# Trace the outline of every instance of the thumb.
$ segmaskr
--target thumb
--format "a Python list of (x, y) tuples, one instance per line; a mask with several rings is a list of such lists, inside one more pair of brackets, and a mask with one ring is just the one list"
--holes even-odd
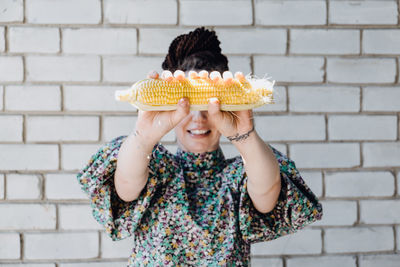
[(174, 126), (176, 125), (184, 118), (189, 114), (190, 108), (189, 101), (187, 98), (184, 98), (180, 99), (177, 106), (177, 110), (174, 111), (172, 115), (172, 122)]

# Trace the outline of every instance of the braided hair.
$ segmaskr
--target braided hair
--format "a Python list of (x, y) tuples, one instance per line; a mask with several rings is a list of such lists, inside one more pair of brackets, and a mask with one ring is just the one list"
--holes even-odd
[(168, 53), (162, 65), (163, 70), (168, 70), (172, 72), (179, 69), (183, 71), (196, 70), (204, 70), (211, 71), (215, 70), (221, 72), (221, 73), (228, 70), (228, 60), (226, 56), (221, 53), (220, 42), (217, 37), (215, 31), (211, 31), (202, 27), (185, 34), (180, 35), (174, 39), (170, 45)]

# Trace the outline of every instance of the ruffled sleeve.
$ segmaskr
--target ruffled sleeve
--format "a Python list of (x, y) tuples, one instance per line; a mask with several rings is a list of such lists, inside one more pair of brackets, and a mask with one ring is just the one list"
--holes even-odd
[(149, 174), (147, 183), (136, 200), (130, 202), (126, 202), (119, 198), (114, 185), (114, 177), (119, 149), (127, 136), (119, 136), (104, 145), (92, 156), (87, 164), (81, 169), (77, 175), (77, 179), (80, 184), (82, 189), (88, 196), (91, 200), (91, 205), (94, 218), (105, 227), (107, 234), (114, 240), (120, 240), (132, 235), (134, 231), (138, 228), (144, 216), (148, 216), (151, 209), (151, 201), (157, 189), (164, 184), (168, 176), (168, 171), (166, 171), (169, 165), (168, 152), (160, 143), (154, 146), (149, 164)]
[(237, 157), (235, 163), (237, 167), (236, 172), (238, 180), (237, 186), (239, 202), (239, 225), (243, 240), (249, 243), (253, 243), (273, 240), (281, 236), (293, 233), (318, 220), (322, 220), (322, 206), (318, 199), (304, 181), (299, 172), (296, 168), (295, 163), (286, 156), (271, 146), (270, 147), (274, 153), (279, 163), (281, 180), (281, 191), (279, 195), (277, 203), (273, 210), (267, 213), (261, 213), (255, 208), (247, 191), (247, 177), (241, 156)]

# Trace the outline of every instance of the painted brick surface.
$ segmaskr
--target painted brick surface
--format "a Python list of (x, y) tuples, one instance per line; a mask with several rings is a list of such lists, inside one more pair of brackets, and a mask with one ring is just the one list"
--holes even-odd
[[(90, 201), (78, 184), (76, 174), (103, 144), (118, 136), (133, 133), (139, 112), (132, 105), (114, 100), (114, 90), (128, 89), (134, 82), (144, 79), (150, 70), (160, 71), (171, 41), (177, 36), (202, 26), (215, 30), (221, 42), (222, 51), (228, 58), (229, 69), (258, 77), (269, 77), (276, 81), (274, 95), (275, 103), (254, 109), (256, 131), (263, 140), (292, 159), (304, 180), (323, 205), (323, 219), (292, 235), (252, 245), (252, 266), (292, 267), (296, 266), (397, 267), (400, 238), (398, 201), (400, 194), (400, 109), (399, 58), (400, 52), (399, 1), (395, 0), (206, 0), (0, 0), (0, 215), (0, 244), (0, 266), (11, 267), (125, 267), (133, 245), (134, 237), (114, 243), (93, 218), (90, 208)], [(226, 159), (240, 155), (236, 147), (225, 137), (221, 137), (221, 145)], [(173, 129), (160, 140), (172, 154), (179, 147)]]

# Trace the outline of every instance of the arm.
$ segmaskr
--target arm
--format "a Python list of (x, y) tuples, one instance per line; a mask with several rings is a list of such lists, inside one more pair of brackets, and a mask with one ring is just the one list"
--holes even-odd
[(278, 162), (273, 152), (263, 141), (254, 130), (246, 139), (239, 141), (235, 141), (234, 144), (242, 156), (246, 173), (248, 177), (247, 190), (255, 208), (262, 213), (267, 213), (273, 210), (277, 202), (281, 187), (280, 171)]
[[(135, 133), (129, 135), (122, 145), (119, 152), (115, 177), (115, 186), (118, 196), (123, 200), (127, 202), (132, 201), (138, 198), (141, 192), (147, 183), (149, 171), (148, 166), (152, 150), (154, 146), (162, 137), (176, 126), (182, 119), (188, 115), (190, 109), (188, 99), (184, 98), (179, 101), (177, 109), (173, 111), (143, 111), (139, 110)], [(158, 73), (152, 72), (147, 76), (150, 78), (158, 78)]]
[(136, 132), (136, 134), (130, 134), (122, 144), (119, 152), (115, 177), (115, 186), (118, 194), (121, 199), (127, 202), (137, 199), (146, 184), (149, 171), (148, 166), (150, 157), (148, 157), (151, 153), (155, 143), (147, 141), (148, 140)]

